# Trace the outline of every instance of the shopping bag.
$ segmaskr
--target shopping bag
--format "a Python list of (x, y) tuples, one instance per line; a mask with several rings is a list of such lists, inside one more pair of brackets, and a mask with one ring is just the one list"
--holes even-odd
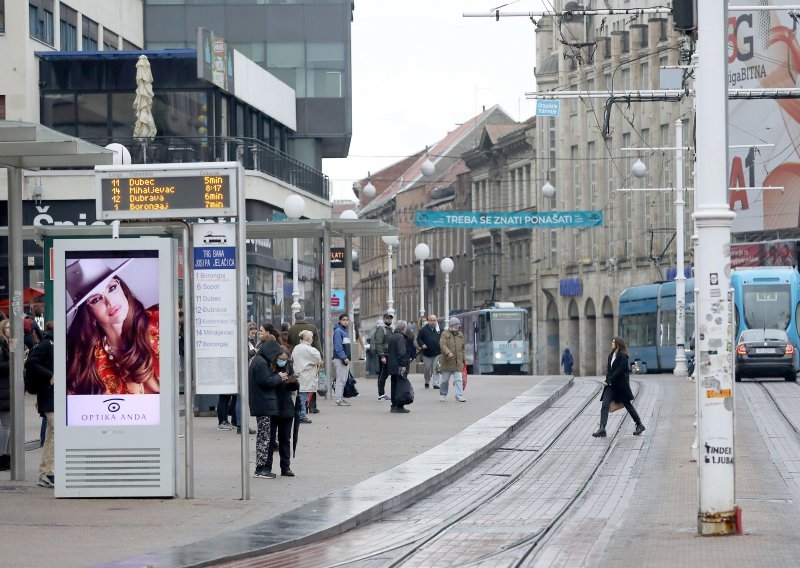
[(414, 394), (413, 387), (406, 375), (400, 375), (395, 388), (395, 399), (398, 405), (406, 405), (414, 402)]
[(468, 381), (468, 375), (466, 362), (463, 366), (462, 371), (462, 390), (466, 390), (467, 385)]
[(343, 398), (350, 398), (360, 396), (356, 387), (356, 381), (352, 375), (350, 373), (346, 382), (343, 391)]
[(609, 411), (613, 413), (614, 412), (623, 408), (625, 407), (624, 403), (620, 402), (612, 401), (611, 405), (610, 406)]
[(326, 396), (328, 391), (329, 385), (329, 379), (327, 373), (323, 370), (318, 371), (318, 380), (317, 393), (321, 396)]

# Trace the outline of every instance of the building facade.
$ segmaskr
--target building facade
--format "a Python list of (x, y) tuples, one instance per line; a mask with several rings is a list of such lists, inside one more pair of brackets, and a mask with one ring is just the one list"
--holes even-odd
[[(369, 181), (376, 189), (375, 197), (368, 198), (361, 191), (359, 217), (379, 219), (398, 227), (400, 244), (392, 250), (392, 301), (397, 317), (416, 323), (420, 314), (420, 276), (419, 263), (414, 254), (416, 245), (426, 243), (432, 252), (423, 267), (424, 310), (428, 313), (444, 314), (444, 275), (440, 269), (440, 261), (447, 256), (453, 259), (455, 267), (450, 276), (449, 296), (451, 310), (472, 308), (472, 275), (474, 264), (469, 229), (457, 226), (443, 227), (417, 227), (415, 220), (416, 211), (440, 212), (469, 210), (469, 184), (459, 179), (466, 169), (462, 155), (478, 145), (484, 128), (494, 125), (512, 125), (515, 121), (498, 106), (493, 106), (461, 124), (429, 148), (370, 175), (358, 184), (363, 189)], [(360, 276), (362, 280), (361, 311), (363, 321), (370, 322), (378, 319), (388, 307), (388, 267), (389, 247), (379, 238), (363, 238), (361, 243), (362, 259)]]
[[(558, 373), (560, 353), (568, 346), (574, 355), (576, 375), (603, 374), (611, 337), (615, 334), (619, 293), (626, 287), (664, 279), (668, 268), (675, 266), (675, 197), (672, 191), (632, 192), (617, 191), (624, 188), (670, 188), (675, 186), (674, 152), (651, 149), (675, 147), (674, 122), (683, 119), (685, 134), (694, 130), (691, 99), (674, 102), (630, 102), (620, 98), (613, 101), (587, 98), (562, 100), (559, 117), (537, 117), (531, 180), (539, 211), (595, 210), (604, 213), (601, 228), (535, 230), (531, 255), (538, 260), (534, 289), (535, 326), (534, 367), (537, 373)], [(689, 63), (686, 39), (672, 30), (671, 21), (664, 16), (645, 15), (635, 19), (622, 16), (573, 17), (569, 20), (540, 18), (536, 33), (537, 56), (536, 77), (539, 91), (559, 90), (606, 91), (610, 95), (624, 91), (659, 88), (659, 68)], [(685, 192), (685, 266), (691, 266), (693, 193)], [(649, 173), (643, 180), (632, 177), (631, 167), (638, 158), (646, 163)], [(687, 159), (683, 176), (685, 187), (693, 187), (691, 159)], [(541, 189), (548, 181), (555, 189), (553, 197), (545, 197)], [(585, 8), (605, 8), (605, 2), (584, 2)], [(660, 4), (650, 1), (638, 3), (638, 7)], [(565, 8), (566, 2), (555, 2), (556, 10)], [(682, 145), (691, 145), (690, 135), (686, 134)], [(675, 334), (673, 328), (662, 332)], [(640, 151), (622, 150), (635, 147)]]
[(243, 2), (239, 0), (206, 0), (199, 2), (192, 0), (144, 0), (144, 46), (150, 49), (187, 48), (196, 46), (198, 26), (212, 30), (218, 37), (294, 89), (297, 97), (297, 131), (291, 136), (289, 153), (316, 170), (322, 170), (322, 158), (347, 158), (352, 133), (351, 44), (351, 25), (354, 9), (353, 0), (341, 0), (282, 2)]

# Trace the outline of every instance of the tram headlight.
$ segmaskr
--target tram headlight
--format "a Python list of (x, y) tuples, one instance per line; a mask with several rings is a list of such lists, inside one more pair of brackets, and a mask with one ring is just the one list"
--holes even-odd
[(502, 358), (502, 354), (499, 352), (495, 352), (494, 357), (499, 360), (500, 359)]
[(522, 358), (522, 354), (523, 353), (519, 352), (515, 354), (517, 359), (521, 359)]

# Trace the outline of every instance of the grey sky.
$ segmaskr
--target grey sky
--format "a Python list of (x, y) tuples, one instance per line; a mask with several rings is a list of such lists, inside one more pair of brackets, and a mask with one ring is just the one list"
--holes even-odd
[[(504, 4), (507, 0), (407, 0), (398, 3), (380, 0), (357, 0), (352, 28), (353, 108), (353, 133), (349, 159), (324, 159), (323, 170), (332, 179), (334, 199), (353, 199), (352, 184), (370, 171), (376, 171), (437, 141), (460, 123), (480, 112), (483, 106), (498, 104), (517, 121), (534, 115), (534, 102), (525, 100), (524, 92), (534, 90), (535, 38), (533, 22), (525, 18), (463, 18), (463, 12), (483, 12)], [(504, 7), (503, 11), (523, 12), (542, 9), (543, 1), (522, 0)]]

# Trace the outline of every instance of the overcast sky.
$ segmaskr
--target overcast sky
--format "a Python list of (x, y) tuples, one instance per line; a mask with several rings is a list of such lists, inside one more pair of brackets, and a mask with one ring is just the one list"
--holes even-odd
[[(535, 39), (533, 22), (525, 18), (463, 18), (463, 12), (487, 12), (509, 0), (404, 0), (395, 3), (379, 0), (356, 0), (352, 26), (353, 134), (348, 159), (324, 159), (323, 169), (333, 182), (332, 199), (354, 199), (352, 183), (366, 176), (368, 171), (377, 171), (436, 142), (461, 123), (497, 103), (517, 121), (534, 115), (534, 102), (525, 100), (525, 91), (534, 91)], [(501, 11), (524, 12), (542, 9), (543, 1), (521, 0), (504, 7)]]

